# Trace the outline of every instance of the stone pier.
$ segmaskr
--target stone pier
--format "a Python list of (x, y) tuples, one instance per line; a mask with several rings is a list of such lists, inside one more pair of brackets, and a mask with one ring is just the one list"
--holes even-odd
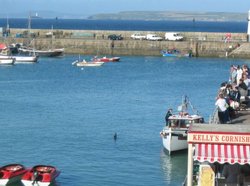
[[(201, 57), (227, 57), (250, 58), (250, 53), (248, 49), (250, 45), (247, 41), (247, 34), (243, 33), (230, 33), (230, 38), (226, 40), (227, 33), (190, 32), (179, 32), (185, 37), (184, 41), (158, 41), (136, 40), (131, 39), (130, 36), (134, 33), (139, 32), (143, 34), (154, 33), (164, 38), (165, 32), (139, 31), (114, 31), (92, 30), (52, 30), (54, 31), (43, 29), (31, 29), (29, 33), (27, 29), (11, 29), (10, 36), (0, 38), (0, 41), (7, 44), (16, 43), (31, 43), (31, 45), (38, 49), (47, 49), (52, 47), (57, 48), (65, 48), (65, 53), (72, 54), (110, 55), (140, 55), (161, 56), (160, 51), (167, 49), (177, 49), (186, 54), (190, 50), (192, 50), (194, 56)], [(112, 41), (108, 39), (108, 34), (121, 34), (124, 39)], [(54, 36), (49, 35), (52, 31)]]

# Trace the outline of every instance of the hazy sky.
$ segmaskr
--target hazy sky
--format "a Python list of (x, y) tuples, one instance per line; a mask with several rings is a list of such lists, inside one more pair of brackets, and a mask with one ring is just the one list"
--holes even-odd
[(45, 11), (51, 11), (60, 13), (73, 14), (88, 16), (93, 14), (102, 13), (116, 13), (120, 11), (129, 11), (133, 10), (144, 11), (197, 11), (222, 12), (234, 12), (247, 13), (250, 8), (250, 0), (0, 0), (0, 9), (1, 14), (8, 14), (11, 18), (11, 14), (34, 12)]

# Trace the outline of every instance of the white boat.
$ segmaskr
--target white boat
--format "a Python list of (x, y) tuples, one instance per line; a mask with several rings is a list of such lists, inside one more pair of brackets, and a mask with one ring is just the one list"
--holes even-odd
[(192, 115), (190, 115), (187, 111), (188, 105), (190, 105), (194, 113), (194, 110), (191, 104), (186, 96), (183, 99), (182, 106), (181, 104), (178, 108), (179, 113), (171, 115), (168, 119), (168, 121), (166, 125), (160, 133), (164, 147), (169, 153), (170, 156), (171, 152), (176, 151), (183, 150), (188, 148), (187, 139), (187, 132), (190, 125), (191, 124), (200, 123), (204, 123), (204, 118), (196, 113)]
[(22, 55), (18, 56), (20, 55), (16, 56), (12, 56), (0, 55), (0, 59), (4, 59), (13, 58), (15, 59), (15, 63), (34, 63), (38, 61), (38, 56), (20, 56)]
[(104, 62), (98, 61), (93, 61), (87, 62), (87, 61), (83, 59), (81, 62), (81, 60), (77, 60), (72, 63), (72, 65), (74, 65), (80, 67), (98, 67), (104, 64)]
[(0, 65), (13, 65), (15, 61), (15, 59), (13, 58), (7, 58), (3, 59), (5, 58), (0, 58)]
[(13, 56), (15, 59), (15, 63), (34, 63), (38, 61), (38, 56)]

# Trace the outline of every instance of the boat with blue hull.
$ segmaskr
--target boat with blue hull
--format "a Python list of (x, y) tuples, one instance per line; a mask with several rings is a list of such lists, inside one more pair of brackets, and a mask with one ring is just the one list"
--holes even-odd
[(161, 52), (162, 56), (167, 57), (192, 57), (192, 51), (190, 51), (187, 53), (183, 53), (180, 51), (176, 49), (173, 49), (169, 50), (162, 50)]

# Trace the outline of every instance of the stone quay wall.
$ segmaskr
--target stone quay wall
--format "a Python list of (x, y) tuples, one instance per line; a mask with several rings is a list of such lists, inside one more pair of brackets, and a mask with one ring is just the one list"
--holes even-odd
[[(0, 41), (8, 44), (15, 43), (22, 43), (27, 44), (29, 43), (37, 49), (47, 49), (52, 46), (55, 48), (65, 48), (65, 53), (71, 54), (112, 55), (138, 55), (161, 56), (160, 51), (174, 48), (186, 53), (191, 50), (194, 56), (201, 57), (226, 57), (224, 56), (232, 57), (236, 56), (238, 57), (249, 58), (250, 56), (246, 50), (240, 54), (242, 52), (234, 52), (234, 56), (229, 53), (243, 45), (250, 47), (248, 41), (247, 34), (243, 33), (221, 33), (199, 32), (178, 32), (185, 37), (184, 41), (158, 41), (136, 40), (131, 39), (130, 36), (134, 33), (141, 33), (145, 35), (149, 33), (154, 33), (164, 38), (166, 32), (136, 31), (114, 31), (92, 30), (58, 30), (34, 29), (29, 30), (25, 29), (10, 29), (10, 36), (0, 38)], [(122, 40), (117, 40), (113, 41), (108, 39), (109, 34), (121, 34), (124, 39)], [(229, 34), (231, 38), (226, 39)], [(51, 35), (52, 31), (54, 35)]]

